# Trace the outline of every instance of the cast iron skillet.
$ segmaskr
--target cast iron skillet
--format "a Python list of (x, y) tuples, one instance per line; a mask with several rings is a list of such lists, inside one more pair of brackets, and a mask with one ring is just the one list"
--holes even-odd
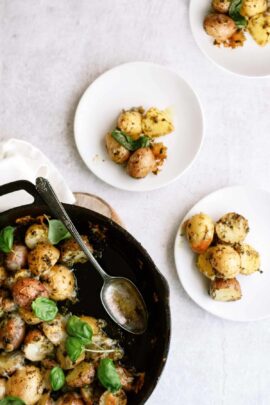
[[(157, 383), (164, 367), (169, 349), (170, 333), (169, 289), (166, 281), (157, 268), (146, 251), (129, 233), (109, 219), (88, 209), (64, 203), (65, 208), (81, 234), (85, 233), (94, 235), (94, 243), (100, 254), (100, 263), (109, 274), (116, 276), (124, 276), (129, 278), (137, 285), (145, 300), (149, 313), (149, 323), (147, 331), (142, 336), (134, 336), (116, 326), (108, 317), (100, 302), (100, 291), (102, 284), (102, 280), (95, 270), (88, 264), (78, 265), (75, 271), (78, 285), (79, 302), (71, 307), (72, 312), (78, 314), (87, 314), (99, 318), (105, 319), (108, 323), (107, 330), (111, 337), (119, 339), (126, 353), (125, 363), (136, 366), (137, 371), (145, 371), (145, 382), (141, 391), (136, 395), (128, 395), (128, 405), (135, 405), (144, 404), (151, 394)], [(11, 209), (0, 214), (0, 229), (8, 225), (14, 224), (16, 219), (27, 215), (36, 216), (43, 214), (50, 214), (50, 210), (44, 203), (32, 183), (22, 180), (0, 186), (0, 196), (23, 189), (34, 197), (34, 203)], [(106, 235), (105, 240), (95, 239), (95, 234), (92, 232), (96, 225)]]

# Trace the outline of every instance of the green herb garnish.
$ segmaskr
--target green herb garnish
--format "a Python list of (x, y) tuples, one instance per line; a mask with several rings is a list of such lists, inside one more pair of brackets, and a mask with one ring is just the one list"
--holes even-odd
[(57, 391), (61, 389), (65, 383), (65, 375), (61, 367), (55, 366), (50, 372), (50, 381), (53, 391)]
[(68, 336), (65, 342), (65, 347), (68, 355), (72, 362), (76, 362), (77, 360), (84, 351), (84, 345), (83, 341), (79, 338), (78, 337)]
[(93, 333), (92, 329), (87, 323), (83, 321), (78, 317), (74, 315), (73, 315), (68, 318), (66, 329), (68, 334), (68, 335), (80, 338), (83, 343), (87, 344), (91, 343)]
[(42, 320), (45, 321), (51, 321), (54, 319), (58, 312), (58, 310), (57, 306), (55, 302), (47, 298), (41, 297), (37, 297), (32, 303), (32, 309), (37, 317)]
[(59, 220), (53, 219), (51, 220), (47, 218), (49, 226), (48, 234), (48, 238), (50, 242), (54, 245), (59, 243), (61, 241), (67, 239), (71, 237), (71, 235), (63, 223)]
[(14, 238), (14, 234), (15, 228), (11, 226), (7, 226), (0, 231), (0, 250), (5, 253), (9, 253), (12, 249)]
[(104, 387), (112, 392), (118, 391), (121, 387), (121, 382), (119, 376), (117, 372), (114, 364), (112, 360), (108, 358), (103, 358), (105, 359), (101, 359), (97, 372), (98, 378), (100, 382)]
[(120, 144), (130, 151), (134, 151), (140, 148), (142, 148), (150, 146), (151, 140), (150, 142), (150, 138), (146, 136), (142, 136), (136, 140), (135, 140), (131, 137), (122, 131), (118, 129), (115, 129), (111, 134), (114, 139)]
[(245, 17), (241, 15), (240, 11), (241, 11), (242, 4), (243, 0), (232, 0), (229, 9), (229, 16), (233, 19), (236, 24), (238, 28), (245, 28), (247, 25), (247, 21)]
[(8, 396), (4, 398), (5, 399), (0, 400), (0, 405), (26, 405), (24, 401), (23, 402), (20, 398), (13, 396)]

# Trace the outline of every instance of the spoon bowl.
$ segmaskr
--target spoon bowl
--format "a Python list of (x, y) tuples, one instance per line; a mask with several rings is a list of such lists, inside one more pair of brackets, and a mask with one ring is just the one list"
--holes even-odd
[(36, 179), (36, 188), (39, 194), (45, 202), (50, 208), (51, 212), (62, 222), (83, 251), (90, 262), (99, 273), (103, 279), (104, 283), (101, 292), (101, 301), (108, 314), (120, 327), (129, 332), (137, 335), (146, 332), (148, 321), (148, 312), (145, 303), (141, 294), (135, 285), (129, 279), (122, 277), (113, 277), (107, 274), (97, 261), (84, 242), (80, 235), (57, 196), (55, 192), (47, 179), (40, 177)]

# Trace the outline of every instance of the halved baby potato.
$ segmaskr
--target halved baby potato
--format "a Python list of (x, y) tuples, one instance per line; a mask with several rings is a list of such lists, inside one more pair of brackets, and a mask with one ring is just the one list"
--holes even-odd
[(40, 243), (33, 249), (32, 249), (28, 255), (28, 262), (30, 271), (37, 276), (39, 276), (47, 274), (51, 268), (55, 265), (58, 260), (60, 256), (60, 252), (57, 248), (52, 245), (48, 243)]
[(235, 247), (240, 256), (240, 273), (245, 275), (249, 275), (257, 271), (259, 271), (260, 265), (260, 256), (258, 252), (251, 246), (247, 244), (240, 244)]
[(218, 244), (217, 246), (213, 247), (211, 253), (210, 262), (213, 268), (217, 273), (217, 277), (226, 278), (234, 278), (240, 271), (240, 256), (237, 251), (230, 246)]
[(146, 136), (153, 137), (157, 137), (169, 134), (174, 130), (174, 126), (172, 121), (171, 116), (168, 110), (160, 110), (156, 108), (152, 107), (147, 111), (143, 117), (142, 122), (142, 131)]
[(248, 27), (248, 31), (249, 31), (251, 35), (258, 45), (263, 46), (264, 46), (270, 43), (270, 14), (268, 13), (264, 13), (256, 15), (249, 19)]
[(202, 213), (192, 216), (184, 225), (187, 239), (189, 243), (192, 250), (197, 253), (202, 253), (206, 251), (212, 242), (214, 235), (214, 224), (211, 218), (207, 214)]
[(211, 282), (210, 286), (209, 293), (212, 298), (217, 301), (222, 301), (226, 302), (231, 301), (235, 301), (241, 299), (242, 295), (241, 288), (239, 283), (237, 279), (233, 278), (229, 279), (216, 279), (212, 281)]
[(197, 265), (197, 267), (202, 274), (211, 280), (214, 280), (216, 277), (216, 273), (211, 264), (210, 259), (212, 254), (213, 248), (214, 247), (211, 247), (207, 249), (207, 251), (203, 253), (198, 255), (196, 263)]
[(241, 14), (244, 16), (248, 17), (252, 17), (260, 13), (262, 13), (266, 11), (267, 9), (268, 1), (266, 0), (243, 0), (241, 10)]
[(243, 241), (247, 235), (249, 231), (249, 225), (247, 219), (241, 215), (234, 212), (226, 214), (219, 219), (216, 224), (215, 229), (217, 235), (220, 241), (225, 243), (232, 244), (239, 243)]

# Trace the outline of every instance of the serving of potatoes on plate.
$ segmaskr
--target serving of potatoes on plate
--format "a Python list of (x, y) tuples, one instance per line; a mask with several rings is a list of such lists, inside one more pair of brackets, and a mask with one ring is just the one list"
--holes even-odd
[(155, 138), (166, 135), (174, 131), (174, 126), (172, 120), (171, 115), (169, 110), (160, 110), (155, 107), (150, 108), (146, 112), (142, 107), (138, 107), (127, 110), (123, 110), (118, 117), (116, 129), (111, 132), (106, 134), (105, 141), (107, 152), (112, 161), (125, 167), (127, 174), (136, 179), (140, 179), (144, 178), (151, 173), (158, 174), (167, 156), (167, 147), (161, 142), (156, 142)]
[(268, 10), (268, 0), (212, 0), (212, 11), (204, 18), (204, 28), (207, 34), (214, 38), (214, 44), (219, 46), (222, 45), (226, 47), (235, 48), (243, 45), (246, 39), (245, 32), (249, 32), (252, 37), (259, 46), (264, 46), (270, 43), (270, 16)]
[(245, 275), (250, 275), (260, 270), (260, 255), (255, 249), (244, 241), (249, 231), (249, 227), (248, 220), (243, 216), (233, 211), (222, 216), (219, 220), (215, 222), (207, 215), (203, 213), (199, 213), (192, 216), (184, 223), (183, 228), (187, 240), (192, 251), (197, 254), (196, 261), (196, 266), (202, 275), (210, 280), (209, 289), (209, 294), (211, 298), (217, 301), (235, 301), (241, 299), (242, 293), (239, 281), (235, 278), (240, 274)]

